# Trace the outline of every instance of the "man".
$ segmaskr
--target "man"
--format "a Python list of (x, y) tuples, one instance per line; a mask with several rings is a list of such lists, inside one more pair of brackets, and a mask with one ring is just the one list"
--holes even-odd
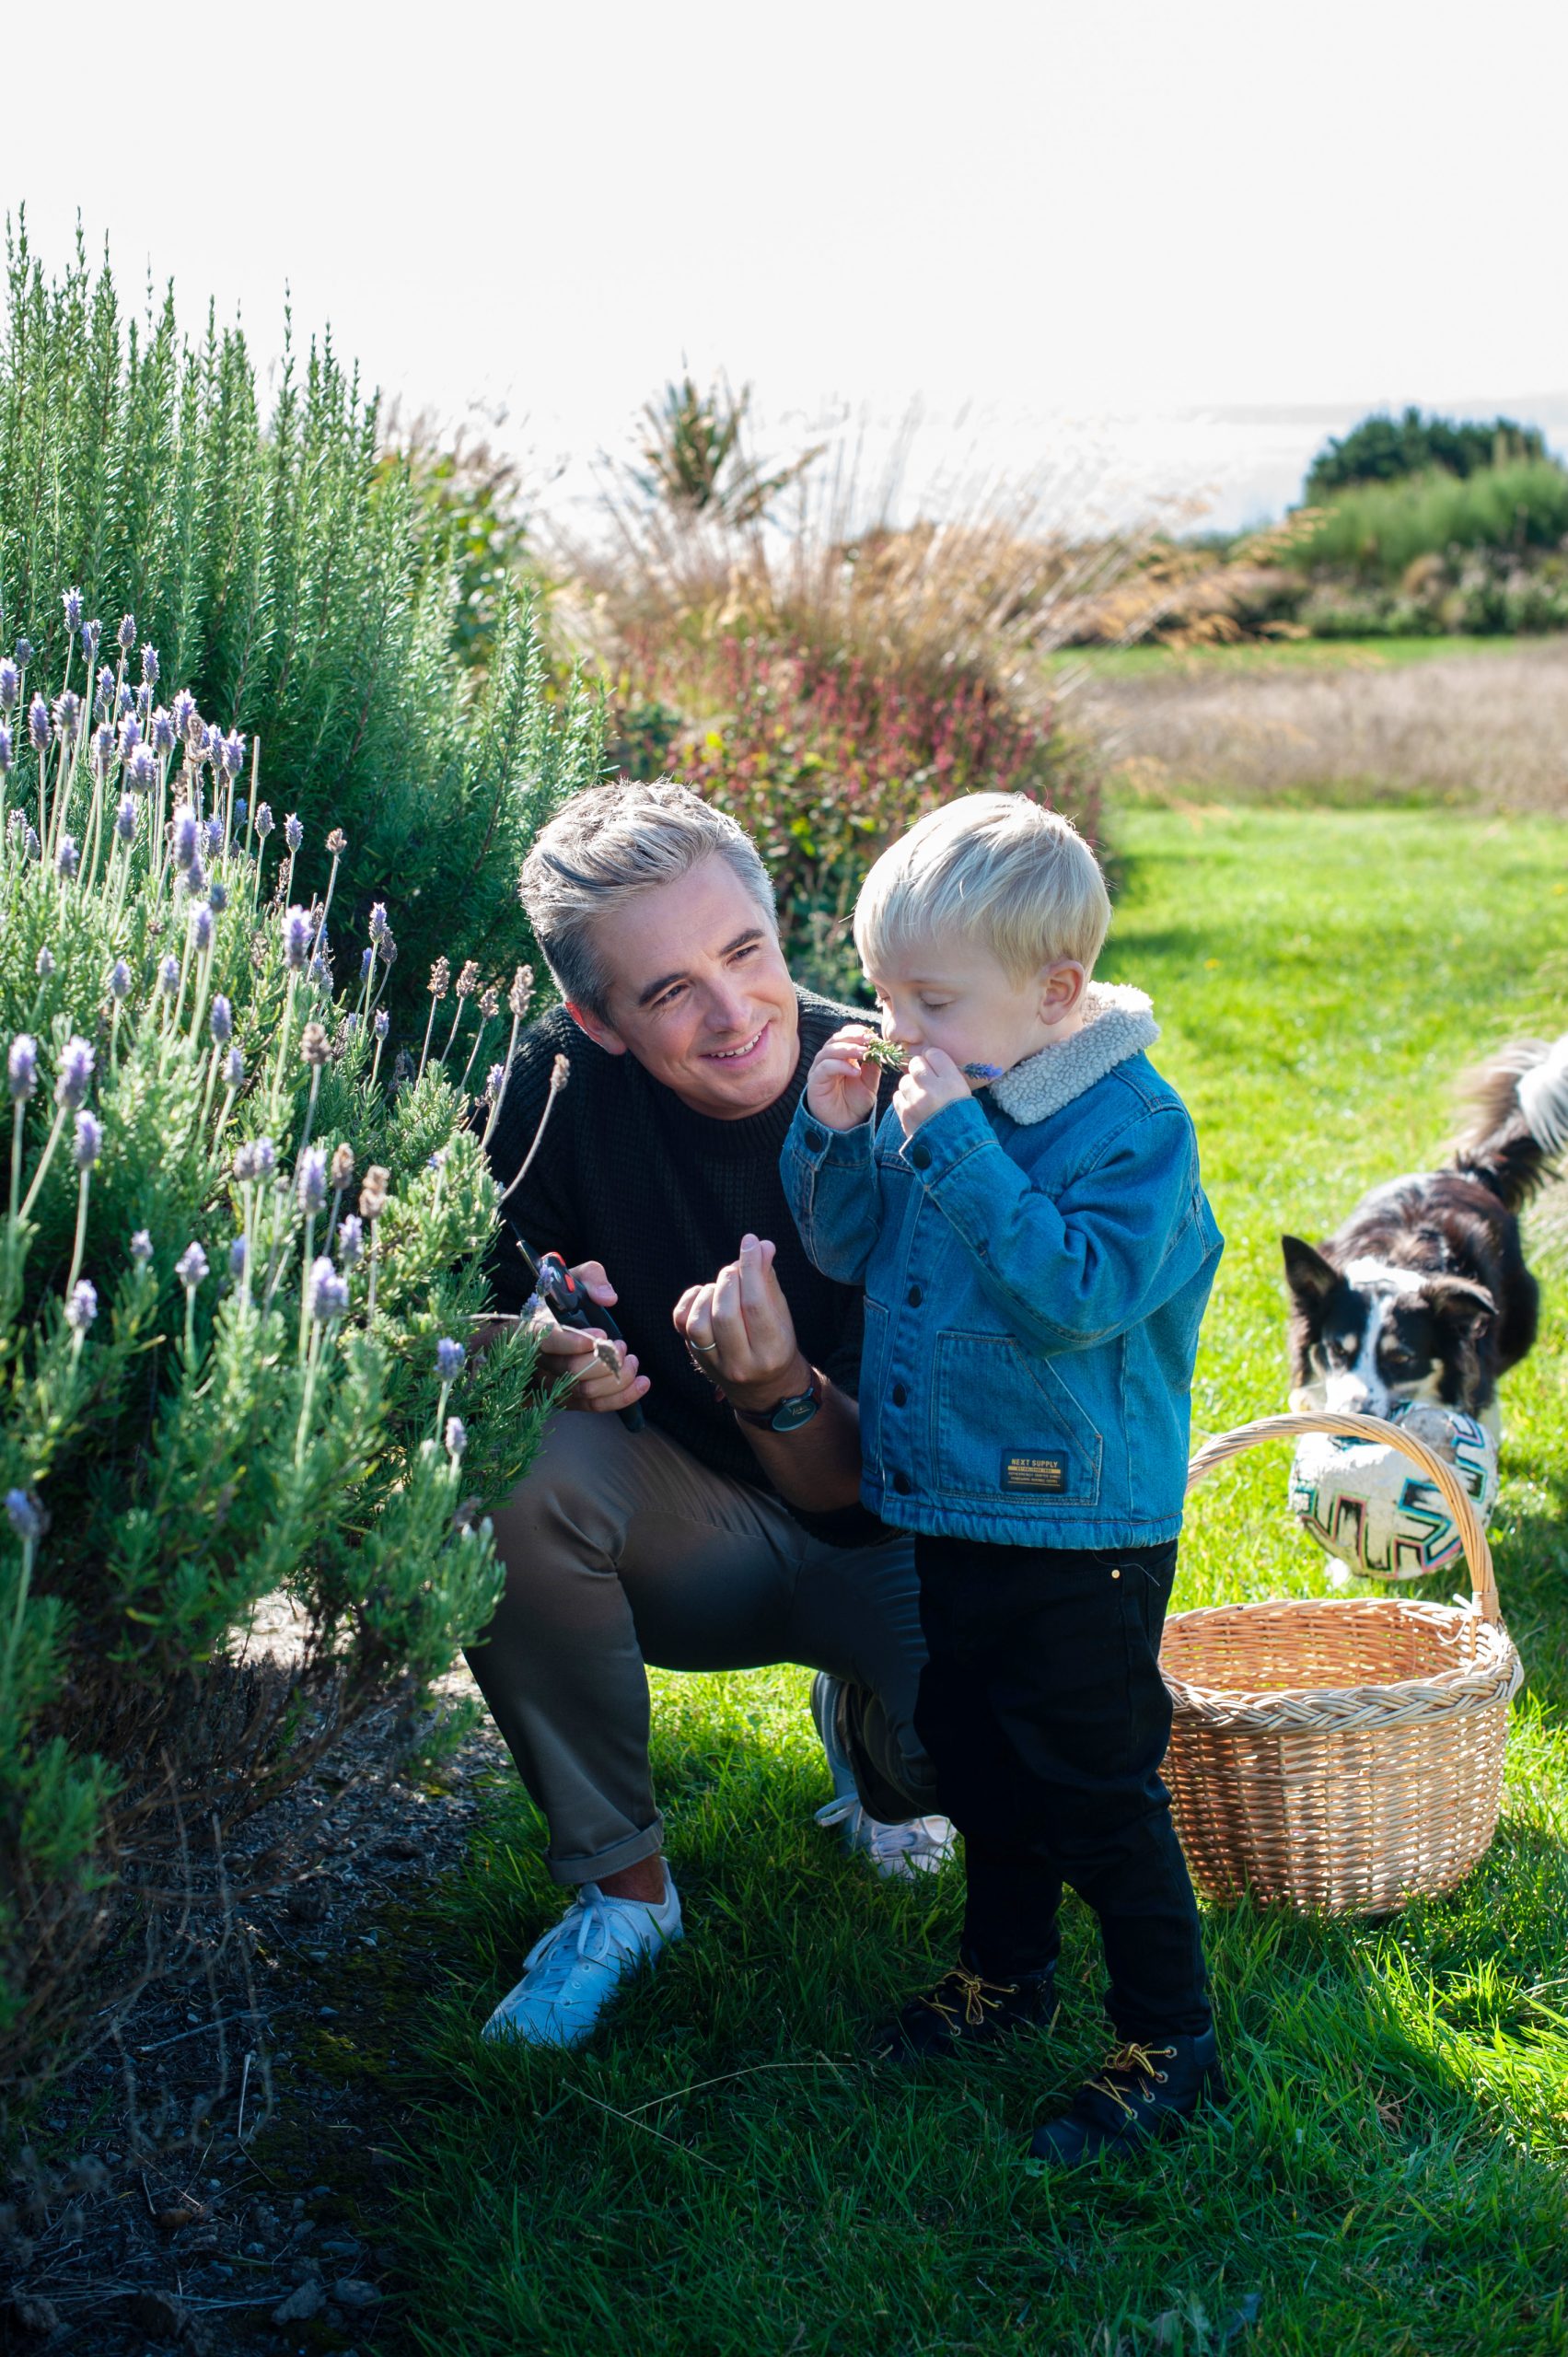
[[(931, 1774), (912, 1724), (923, 1648), (911, 1541), (883, 1532), (858, 1504), (861, 1296), (810, 1266), (785, 1208), (777, 1159), (808, 1064), (846, 1011), (795, 987), (784, 964), (767, 871), (745, 832), (686, 787), (667, 784), (604, 785), (579, 794), (541, 833), (523, 869), (522, 898), (563, 1001), (521, 1044), (491, 1141), (506, 1216), (532, 1252), (557, 1250), (624, 1333), (613, 1373), (586, 1336), (558, 1330), (545, 1346), (546, 1371), (575, 1381), (528, 1476), (494, 1520), (506, 1592), (470, 1664), (549, 1830), (550, 1869), (575, 1896), (486, 2026), (485, 2035), (565, 2046), (587, 2035), (623, 1976), (682, 1933), (649, 1776), (646, 1665), (703, 1671), (797, 1661), (818, 1669), (812, 1706), (833, 1776), (834, 1799), (821, 1814), (883, 1872), (908, 1874), (941, 1864), (952, 1847), (947, 1820), (922, 1815)], [(519, 1311), (530, 1291), (527, 1263), (504, 1242), (497, 1269), (497, 1306)], [(643, 1405), (645, 1428), (629, 1432), (618, 1411)], [(555, 1096), (551, 1074), (563, 1053), (571, 1074)]]

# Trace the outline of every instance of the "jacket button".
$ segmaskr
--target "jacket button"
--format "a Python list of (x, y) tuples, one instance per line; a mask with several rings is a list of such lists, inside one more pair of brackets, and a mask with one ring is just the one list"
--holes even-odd
[(931, 1160), (929, 1149), (924, 1144), (916, 1144), (911, 1150), (909, 1158), (915, 1168), (923, 1170), (929, 1167)]
[(816, 1152), (822, 1150), (827, 1144), (827, 1136), (823, 1130), (814, 1125), (808, 1125), (805, 1132), (805, 1141), (809, 1150)]
[(908, 1396), (907, 1389), (901, 1383), (896, 1383), (892, 1387), (890, 1395), (892, 1405), (901, 1409), (907, 1402)]
[(920, 1307), (923, 1298), (922, 1288), (917, 1284), (910, 1286), (906, 1298), (908, 1306), (912, 1307)]
[(893, 1487), (896, 1492), (901, 1496), (907, 1496), (911, 1493), (912, 1486), (910, 1477), (901, 1471), (893, 1476)]

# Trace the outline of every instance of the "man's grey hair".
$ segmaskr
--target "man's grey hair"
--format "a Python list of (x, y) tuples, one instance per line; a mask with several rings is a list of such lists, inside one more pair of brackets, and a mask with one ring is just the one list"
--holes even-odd
[(719, 856), (733, 869), (776, 936), (777, 922), (773, 888), (755, 845), (738, 823), (682, 784), (665, 778), (653, 783), (617, 782), (586, 789), (574, 796), (542, 830), (523, 864), (518, 892), (540, 948), (563, 998), (603, 1017), (610, 979), (603, 954), (617, 912), (633, 896), (678, 879), (709, 857)]

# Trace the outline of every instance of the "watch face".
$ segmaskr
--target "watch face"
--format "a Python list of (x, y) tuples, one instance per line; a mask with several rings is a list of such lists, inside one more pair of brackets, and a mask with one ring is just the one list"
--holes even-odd
[(807, 1422), (818, 1412), (819, 1401), (814, 1391), (809, 1391), (781, 1401), (771, 1418), (771, 1428), (777, 1432), (787, 1433)]

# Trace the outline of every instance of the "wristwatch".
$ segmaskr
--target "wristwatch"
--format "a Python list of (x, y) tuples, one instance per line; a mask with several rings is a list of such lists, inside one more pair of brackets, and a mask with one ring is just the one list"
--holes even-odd
[(749, 1410), (728, 1402), (738, 1419), (756, 1428), (782, 1433), (793, 1432), (807, 1422), (818, 1413), (823, 1399), (823, 1387), (820, 1376), (813, 1367), (807, 1387), (797, 1394), (784, 1396), (768, 1410)]

